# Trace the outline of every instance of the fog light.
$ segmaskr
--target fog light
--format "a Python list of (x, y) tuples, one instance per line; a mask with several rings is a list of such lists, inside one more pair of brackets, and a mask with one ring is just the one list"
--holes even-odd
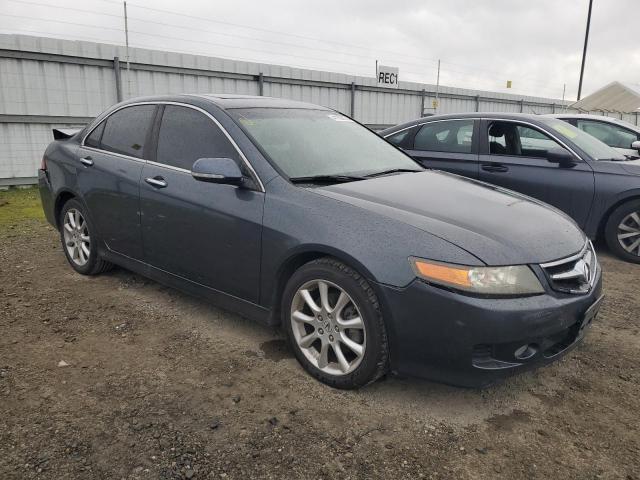
[(514, 357), (519, 360), (525, 360), (529, 359), (534, 356), (538, 352), (538, 348), (536, 344), (526, 344), (516, 349), (514, 353)]

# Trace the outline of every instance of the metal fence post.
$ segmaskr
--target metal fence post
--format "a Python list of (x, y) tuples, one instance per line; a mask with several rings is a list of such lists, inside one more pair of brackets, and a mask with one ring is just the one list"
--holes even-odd
[(123, 100), (122, 95), (122, 87), (121, 74), (119, 57), (115, 56), (113, 60), (113, 65), (115, 78), (116, 96), (117, 102), (121, 102)]
[(350, 115), (353, 119), (354, 118), (355, 112), (355, 93), (356, 87), (355, 82), (351, 82), (351, 98), (350, 111)]
[(523, 113), (524, 111), (524, 99), (521, 99), (520, 102), (520, 113)]
[(479, 112), (480, 108), (480, 95), (476, 95), (475, 98), (475, 111), (478, 112)]
[(258, 83), (259, 91), (259, 95), (262, 96), (264, 95), (264, 77), (262, 72), (260, 72), (258, 76)]
[(635, 123), (637, 127), (639, 124), (638, 122), (639, 114), (638, 112), (635, 112)]
[(425, 95), (426, 93), (424, 87), (421, 91), (420, 95), (421, 97), (421, 102), (420, 117), (422, 117), (424, 116), (425, 104)]
[(552, 113), (555, 114), (556, 112), (556, 105), (554, 102), (552, 105)]

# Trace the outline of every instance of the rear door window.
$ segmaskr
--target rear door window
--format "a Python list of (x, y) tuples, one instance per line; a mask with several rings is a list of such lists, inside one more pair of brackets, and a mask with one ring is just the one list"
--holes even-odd
[(441, 152), (464, 153), (471, 153), (473, 139), (474, 119), (466, 120), (439, 121), (428, 123), (422, 126), (415, 136), (414, 145), (414, 150)]
[(124, 108), (107, 117), (100, 145), (101, 149), (138, 158), (143, 158), (145, 145), (152, 122), (156, 105), (139, 105)]
[(237, 151), (220, 128), (202, 112), (186, 107), (171, 105), (167, 105), (164, 110), (158, 136), (158, 144), (155, 162), (187, 170), (191, 170), (194, 162), (201, 158), (231, 158), (240, 164), (240, 159)]

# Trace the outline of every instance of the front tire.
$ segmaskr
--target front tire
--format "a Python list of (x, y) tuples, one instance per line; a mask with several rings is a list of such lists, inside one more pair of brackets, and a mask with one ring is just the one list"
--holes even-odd
[(308, 373), (325, 384), (339, 389), (355, 389), (373, 382), (385, 374), (388, 368), (388, 348), (387, 335), (379, 303), (374, 291), (365, 279), (350, 267), (334, 259), (322, 258), (305, 264), (293, 274), (284, 291), (282, 302), (282, 322), (297, 359)]
[(59, 217), (60, 235), (64, 253), (70, 265), (79, 273), (85, 275), (96, 275), (112, 268), (112, 264), (99, 257), (97, 246), (99, 241), (92, 222), (83, 204), (72, 198), (64, 204)]
[(612, 212), (607, 221), (605, 228), (605, 239), (611, 251), (617, 256), (627, 261), (635, 263), (640, 263), (640, 201), (631, 201), (618, 207)]

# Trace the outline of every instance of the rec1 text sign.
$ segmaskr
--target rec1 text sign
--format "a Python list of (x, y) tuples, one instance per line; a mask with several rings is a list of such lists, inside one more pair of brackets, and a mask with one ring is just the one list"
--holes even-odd
[(398, 75), (399, 69), (396, 67), (392, 67), (388, 66), (378, 65), (376, 74), (377, 80), (377, 86), (381, 87), (392, 88), (398, 88)]

